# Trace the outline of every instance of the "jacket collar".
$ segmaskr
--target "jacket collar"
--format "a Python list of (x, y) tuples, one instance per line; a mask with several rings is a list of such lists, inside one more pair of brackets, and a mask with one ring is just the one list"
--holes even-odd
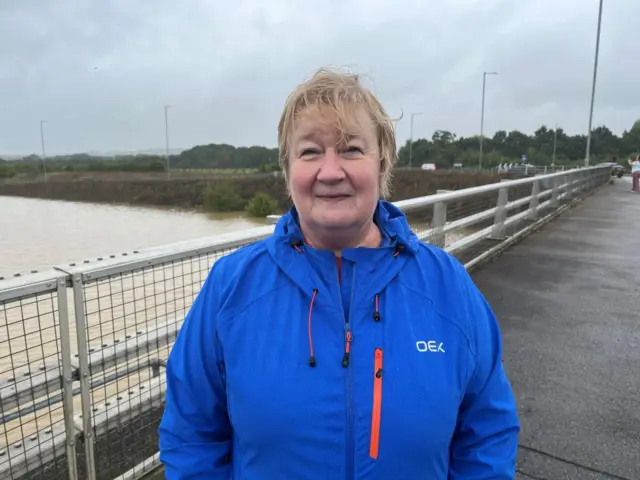
[[(381, 247), (396, 247), (401, 244), (408, 252), (415, 254), (418, 250), (419, 242), (417, 236), (413, 233), (403, 212), (390, 202), (383, 200), (379, 200), (374, 213), (374, 221), (380, 230), (383, 238)], [(274, 234), (278, 242), (290, 246), (295, 242), (303, 243), (303, 235), (300, 228), (299, 215), (294, 205), (287, 213), (280, 218), (275, 227)]]

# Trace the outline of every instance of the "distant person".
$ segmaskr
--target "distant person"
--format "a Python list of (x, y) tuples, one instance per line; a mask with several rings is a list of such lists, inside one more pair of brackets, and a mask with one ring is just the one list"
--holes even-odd
[(503, 367), (501, 334), (494, 314), (462, 265), (445, 251), (417, 240), (403, 212), (387, 201), (396, 153), (395, 127), (376, 97), (360, 84), (358, 76), (321, 69), (288, 97), (278, 127), (280, 160), (294, 207), (279, 219), (273, 236), (233, 252), (215, 262), (178, 335), (167, 364), (166, 408), (160, 426), (160, 456), (168, 479), (248, 479), (505, 480), (515, 477), (519, 424), (514, 396)]
[(631, 167), (632, 179), (632, 191), (637, 192), (635, 193), (640, 193), (640, 155), (638, 155), (635, 160), (628, 159), (628, 162)]

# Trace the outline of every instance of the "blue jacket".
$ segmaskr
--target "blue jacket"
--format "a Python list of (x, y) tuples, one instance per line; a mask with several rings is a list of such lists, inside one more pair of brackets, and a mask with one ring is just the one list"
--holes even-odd
[(495, 316), (461, 264), (443, 250), (420, 242), (411, 231), (403, 213), (390, 203), (380, 201), (374, 217), (384, 236), (382, 247), (343, 250), (341, 283), (334, 254), (304, 245), (294, 208), (279, 220), (273, 236), (228, 254), (214, 264), (181, 329), (167, 364), (166, 409), (160, 425), (160, 460), (165, 463), (166, 479), (303, 480), (307, 479), (438, 480), (505, 480), (514, 478), (519, 426), (514, 397), (502, 365), (500, 332)]

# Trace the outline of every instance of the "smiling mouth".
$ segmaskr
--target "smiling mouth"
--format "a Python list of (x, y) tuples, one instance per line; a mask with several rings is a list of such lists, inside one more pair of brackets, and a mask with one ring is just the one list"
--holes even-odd
[(322, 196), (318, 196), (319, 199), (330, 201), (337, 201), (346, 199), (350, 197), (350, 195), (326, 195)]

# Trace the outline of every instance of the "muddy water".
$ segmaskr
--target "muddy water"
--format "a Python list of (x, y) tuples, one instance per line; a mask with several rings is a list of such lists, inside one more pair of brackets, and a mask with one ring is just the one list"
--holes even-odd
[(111, 254), (245, 229), (258, 225), (264, 225), (264, 221), (251, 219), (235, 214), (209, 214), (152, 208), (57, 201), (0, 196), (0, 276), (8, 277), (17, 272), (24, 272)]

